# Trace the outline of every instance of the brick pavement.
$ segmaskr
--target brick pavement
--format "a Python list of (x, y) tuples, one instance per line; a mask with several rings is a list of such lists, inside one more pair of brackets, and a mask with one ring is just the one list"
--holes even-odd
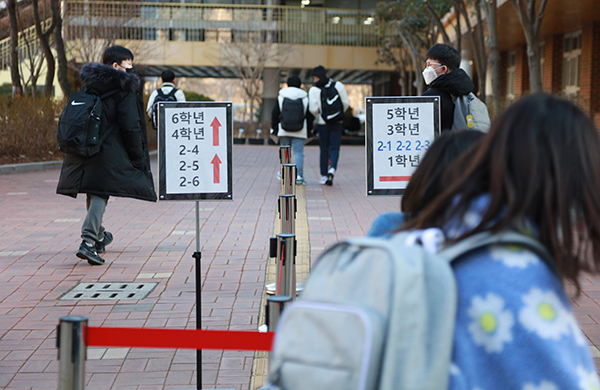
[[(54, 330), (61, 315), (85, 315), (92, 326), (195, 328), (195, 286), (192, 254), (195, 250), (195, 202), (166, 202), (152, 203), (120, 198), (110, 199), (104, 225), (116, 236), (104, 257), (107, 261), (105, 266), (93, 267), (73, 256), (80, 242), (79, 230), (85, 213), (85, 198), (72, 199), (54, 194), (59, 170), (0, 175), (0, 366), (0, 388), (10, 390), (35, 389), (55, 389), (58, 378)], [(234, 201), (200, 202), (203, 289), (202, 304), (203, 328), (215, 329), (254, 330), (259, 326), (260, 306), (267, 274), (268, 240), (276, 230), (277, 199), (280, 189), (275, 174), (278, 168), (278, 148), (271, 146), (234, 145)], [(399, 199), (394, 197), (365, 197), (364, 147), (343, 145), (338, 172), (332, 187), (318, 186), (318, 147), (305, 148), (305, 176), (310, 183), (299, 192), (306, 209), (304, 218), (307, 228), (298, 237), (304, 236), (304, 252), (313, 260), (329, 245), (347, 236), (364, 234), (377, 214), (398, 209)], [(134, 390), (195, 388), (195, 350), (89, 348), (86, 366), (86, 389)], [(260, 382), (251, 379), (255, 357), (252, 351), (203, 351), (203, 388), (234, 388), (238, 390), (254, 390)], [(78, 282), (158, 282), (148, 297), (141, 300), (66, 301), (58, 299)], [(576, 314), (592, 345), (600, 345), (600, 279), (586, 277), (583, 284), (584, 292), (575, 305)]]

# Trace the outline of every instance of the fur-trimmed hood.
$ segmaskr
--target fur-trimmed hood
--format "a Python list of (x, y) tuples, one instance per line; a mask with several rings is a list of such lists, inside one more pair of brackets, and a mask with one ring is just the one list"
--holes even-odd
[(117, 70), (111, 66), (105, 65), (98, 63), (89, 63), (84, 65), (80, 73), (80, 78), (84, 85), (88, 88), (94, 89), (100, 92), (108, 91), (117, 88), (127, 91), (136, 92), (139, 86), (139, 79), (136, 75)]

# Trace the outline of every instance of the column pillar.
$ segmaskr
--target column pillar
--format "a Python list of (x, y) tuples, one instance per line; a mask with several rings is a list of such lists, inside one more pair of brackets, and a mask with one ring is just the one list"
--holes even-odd
[(271, 117), (271, 113), (273, 108), (277, 102), (277, 100), (279, 89), (279, 69), (271, 68), (266, 68), (263, 72), (263, 99), (261, 113), (261, 121), (270, 121)]

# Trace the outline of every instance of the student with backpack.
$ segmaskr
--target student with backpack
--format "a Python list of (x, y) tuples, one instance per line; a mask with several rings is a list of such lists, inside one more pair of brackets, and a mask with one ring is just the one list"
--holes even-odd
[(148, 100), (146, 111), (148, 115), (152, 120), (153, 127), (156, 131), (158, 128), (158, 120), (157, 116), (158, 112), (158, 102), (185, 102), (186, 100), (184, 93), (182, 90), (176, 88), (175, 83), (175, 74), (170, 70), (166, 70), (161, 73), (160, 77), (162, 81), (162, 87), (153, 91)]
[(600, 385), (586, 336), (580, 330), (564, 285), (569, 284), (579, 291), (582, 272), (600, 273), (600, 155), (600, 134), (588, 116), (572, 102), (547, 94), (535, 94), (521, 99), (496, 118), (488, 134), (448, 166), (441, 184), (446, 189), (431, 201), (394, 236), (386, 239), (354, 238), (328, 249), (313, 267), (298, 301), (288, 306), (280, 319), (271, 356), (268, 389), (420, 389), (424, 390), (521, 389), (598, 389)]
[(334, 175), (337, 169), (343, 128), (343, 122), (344, 114), (350, 104), (347, 92), (344, 86), (341, 82), (330, 79), (327, 75), (325, 68), (320, 65), (313, 69), (312, 74), (316, 85), (309, 89), (309, 110), (316, 119), (316, 133), (318, 133), (320, 150), (320, 171), (321, 177), (319, 184), (332, 186)]
[(279, 137), (279, 141), (280, 145), (290, 145), (292, 150), (292, 157), (297, 169), (296, 185), (306, 185), (303, 168), (304, 154), (304, 144), (310, 131), (312, 130), (312, 123), (314, 119), (308, 110), (308, 95), (305, 91), (301, 89), (301, 81), (298, 76), (292, 75), (287, 80), (288, 87), (284, 88), (279, 91), (278, 100), (277, 104), (273, 107), (271, 121), (272, 134)]
[(426, 53), (426, 66), (422, 73), (425, 83), (430, 87), (422, 96), (440, 96), (441, 124), (441, 130), (456, 130), (475, 129), (485, 132), (489, 131), (490, 119), (486, 106), (471, 92), (474, 88), (474, 84), (465, 71), (459, 68), (461, 60), (460, 53), (453, 47), (447, 44), (435, 44)]
[(143, 125), (143, 108), (136, 94), (139, 86), (139, 78), (133, 74), (133, 53), (123, 46), (112, 46), (105, 50), (101, 63), (91, 63), (84, 65), (79, 76), (83, 84), (82, 89), (74, 95), (89, 94), (91, 99), (83, 100), (70, 98), (59, 122), (59, 140), (80, 121), (89, 119), (89, 112), (81, 111), (83, 118), (72, 122), (64, 121), (64, 114), (75, 108), (85, 105), (87, 100), (93, 101), (96, 96), (101, 98), (101, 110), (94, 115), (98, 125), (98, 139), (93, 148), (66, 149), (56, 193), (76, 198), (79, 193), (86, 194), (87, 215), (83, 223), (81, 233), (82, 241), (76, 254), (79, 258), (87, 260), (90, 265), (102, 265), (105, 261), (99, 256), (113, 240), (113, 235), (104, 229), (103, 218), (110, 196), (126, 197), (155, 202), (156, 198), (151, 170), (146, 136)]

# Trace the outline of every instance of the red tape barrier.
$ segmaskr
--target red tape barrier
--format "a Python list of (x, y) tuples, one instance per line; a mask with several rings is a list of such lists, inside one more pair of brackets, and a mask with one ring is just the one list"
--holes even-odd
[(254, 350), (271, 351), (274, 337), (274, 332), (238, 331), (196, 330), (174, 329), (121, 328), (99, 327), (87, 327), (87, 346), (102, 347), (131, 347), (154, 348), (193, 349), (242, 350)]

